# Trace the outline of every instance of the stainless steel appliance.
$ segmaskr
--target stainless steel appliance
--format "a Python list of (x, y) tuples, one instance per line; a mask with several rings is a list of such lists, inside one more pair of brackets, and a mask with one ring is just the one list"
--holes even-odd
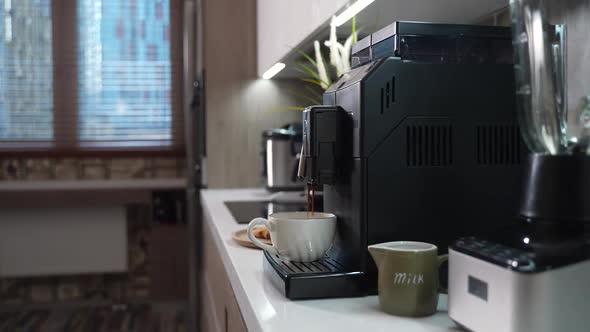
[[(539, 246), (543, 246), (541, 234), (532, 232), (530, 229), (512, 230), (494, 237), (476, 238), (464, 238), (456, 242), (449, 250), (449, 315), (456, 323), (469, 330), (477, 332), (546, 332), (565, 331), (578, 332), (587, 331), (590, 323), (588, 300), (590, 296), (590, 288), (588, 284), (590, 273), (587, 249), (574, 253), (565, 248), (545, 248), (554, 253), (561, 250), (564, 255), (555, 257), (541, 254), (526, 244), (539, 240)], [(564, 242), (556, 236), (554, 246)]]
[(475, 332), (505, 331), (512, 332), (588, 331), (590, 324), (590, 288), (587, 283), (590, 278), (590, 205), (588, 201), (590, 194), (590, 64), (588, 60), (590, 53), (590, 0), (567, 1), (511, 0), (513, 42), (515, 49), (516, 90), (523, 136), (529, 147), (535, 154), (528, 160), (519, 218), (515, 218), (510, 227), (500, 232), (476, 237), (463, 238), (454, 243), (449, 252), (449, 316), (459, 324)]
[(376, 292), (377, 270), (367, 251), (367, 245), (398, 240), (410, 240), (435, 243), (443, 254), (450, 243), (461, 235), (501, 228), (517, 210), (517, 191), (521, 176), (521, 161), (526, 150), (520, 136), (516, 118), (511, 36), (509, 28), (477, 26), (397, 22), (357, 42), (353, 50), (354, 68), (330, 87), (323, 96), (324, 105), (309, 107), (303, 114), (303, 149), (300, 169), (306, 180), (323, 188), (324, 210), (337, 215), (337, 234), (332, 247), (323, 260), (305, 264), (286, 261), (278, 256), (265, 253), (265, 272), (279, 289), (290, 299), (350, 296), (358, 296)]
[(265, 186), (269, 191), (282, 191), (303, 190), (303, 182), (297, 178), (297, 169), (299, 158), (299, 153), (301, 148), (302, 132), (301, 123), (291, 123), (280, 128), (268, 130), (262, 133), (262, 147), (263, 167), (262, 174)]

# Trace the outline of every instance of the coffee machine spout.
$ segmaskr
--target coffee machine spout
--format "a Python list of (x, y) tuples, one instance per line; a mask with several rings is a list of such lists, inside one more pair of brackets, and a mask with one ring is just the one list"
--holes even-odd
[(306, 157), (304, 157), (305, 149), (305, 145), (302, 145), (301, 151), (299, 156), (299, 160), (297, 173), (297, 177), (300, 179), (305, 179), (306, 175)]
[(349, 114), (339, 106), (328, 105), (322, 105), (318, 106), (310, 106), (303, 111), (303, 141), (300, 160), (298, 170), (298, 176), (306, 182), (319, 185), (336, 183), (339, 177), (343, 175), (346, 170), (346, 161), (351, 155), (352, 145), (350, 139), (352, 135), (352, 120)]

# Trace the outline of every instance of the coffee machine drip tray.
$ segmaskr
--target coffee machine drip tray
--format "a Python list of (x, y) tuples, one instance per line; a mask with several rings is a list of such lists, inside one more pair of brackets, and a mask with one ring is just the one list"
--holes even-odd
[(264, 273), (279, 290), (288, 298), (293, 300), (302, 299), (345, 297), (362, 296), (368, 294), (363, 287), (363, 282), (364, 273), (356, 271), (349, 271), (339, 263), (333, 259), (327, 256), (320, 260), (312, 262), (294, 262), (284, 259), (278, 255), (271, 254), (265, 250), (264, 255)]

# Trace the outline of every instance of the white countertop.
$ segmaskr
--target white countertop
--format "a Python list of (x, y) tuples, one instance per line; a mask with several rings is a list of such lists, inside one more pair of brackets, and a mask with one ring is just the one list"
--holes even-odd
[(205, 222), (212, 223), (215, 236), (214, 240), (217, 245), (245, 322), (250, 332), (267, 331), (287, 332), (294, 331), (372, 331), (427, 332), (461, 331), (449, 318), (446, 311), (447, 297), (442, 294), (439, 299), (439, 310), (435, 315), (424, 318), (405, 318), (389, 315), (380, 311), (377, 296), (350, 298), (292, 301), (286, 298), (267, 280), (263, 273), (263, 255), (261, 250), (246, 248), (239, 245), (232, 240), (232, 233), (247, 226), (236, 223), (223, 201), (242, 201), (265, 200), (270, 196), (264, 189), (232, 189), (230, 190), (202, 190), (201, 195)]

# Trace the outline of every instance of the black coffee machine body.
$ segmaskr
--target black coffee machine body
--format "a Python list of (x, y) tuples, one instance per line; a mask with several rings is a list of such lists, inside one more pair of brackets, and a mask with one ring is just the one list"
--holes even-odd
[(521, 166), (526, 150), (520, 136), (516, 117), (510, 32), (508, 28), (397, 22), (360, 41), (353, 50), (353, 69), (344, 75), (325, 92), (322, 106), (311, 106), (303, 113), (303, 146), (300, 175), (324, 189), (324, 210), (338, 215), (338, 231), (332, 247), (324, 260), (312, 263), (289, 262), (265, 252), (265, 271), (288, 298), (295, 299), (365, 295), (376, 292), (377, 270), (367, 251), (367, 246), (376, 243), (400, 240), (431, 242), (437, 245), (440, 253), (445, 253), (449, 244), (462, 235), (496, 230), (509, 223), (516, 214), (521, 177)]

